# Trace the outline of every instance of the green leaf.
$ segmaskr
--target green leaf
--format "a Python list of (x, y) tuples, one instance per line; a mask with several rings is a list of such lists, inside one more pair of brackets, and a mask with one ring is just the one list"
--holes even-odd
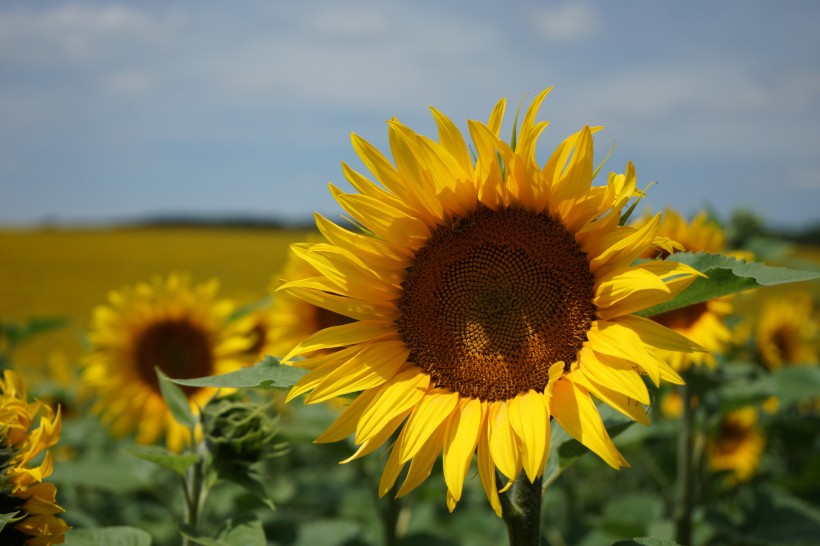
[(187, 527), (184, 527), (180, 530), (181, 534), (196, 544), (203, 546), (267, 546), (267, 541), (261, 523), (255, 519), (241, 519), (237, 521), (229, 519), (226, 523), (223, 529), (216, 538), (197, 536), (199, 534)]
[(151, 476), (155, 471), (155, 467), (148, 463), (137, 460), (130, 456), (117, 453), (109, 455), (97, 455), (70, 460), (64, 460), (54, 466), (54, 470), (49, 480), (57, 483), (58, 487), (69, 486), (105, 492), (112, 495), (121, 496), (150, 487)]
[(299, 368), (281, 365), (278, 358), (268, 356), (253, 366), (240, 369), (236, 371), (221, 375), (190, 379), (170, 379), (175, 383), (182, 385), (194, 387), (237, 388), (250, 388), (259, 387), (273, 389), (289, 389), (307, 372)]
[(145, 531), (134, 527), (121, 526), (93, 529), (75, 529), (65, 534), (65, 539), (64, 546), (151, 546), (152, 542), (151, 536)]
[(200, 460), (200, 456), (195, 454), (177, 454), (159, 446), (127, 446), (124, 451), (129, 454), (144, 460), (149, 461), (172, 471), (183, 477), (188, 468)]
[(718, 254), (688, 253), (675, 253), (670, 259), (688, 265), (705, 274), (708, 278), (698, 278), (685, 290), (674, 299), (637, 313), (642, 316), (649, 317), (710, 300), (726, 295), (754, 288), (806, 281), (820, 278), (820, 272), (803, 271), (769, 266), (755, 262), (747, 262), (728, 256)]
[(275, 510), (275, 506), (261, 481), (257, 479), (252, 470), (246, 466), (232, 465), (224, 461), (218, 459), (214, 459), (213, 464), (214, 469), (220, 479), (231, 482), (241, 487), (261, 501), (272, 510)]
[(177, 422), (189, 428), (195, 428), (197, 421), (191, 410), (188, 399), (182, 390), (175, 383), (156, 366), (155, 370), (159, 380), (159, 384), (162, 395), (170, 411)]

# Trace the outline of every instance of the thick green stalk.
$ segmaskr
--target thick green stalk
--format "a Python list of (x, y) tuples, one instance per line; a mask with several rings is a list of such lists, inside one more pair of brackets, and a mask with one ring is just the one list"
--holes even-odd
[(538, 546), (540, 542), (540, 530), (542, 487), (542, 480), (540, 476), (532, 483), (523, 471), (518, 477), (509, 491), (505, 494), (500, 495), (503, 513), (503, 520), (507, 526), (510, 546)]

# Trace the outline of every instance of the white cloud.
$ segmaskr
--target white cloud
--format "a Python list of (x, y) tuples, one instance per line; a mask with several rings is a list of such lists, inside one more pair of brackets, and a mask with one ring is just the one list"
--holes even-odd
[(587, 4), (573, 1), (562, 6), (552, 7), (542, 7), (533, 11), (531, 21), (538, 32), (546, 41), (564, 43), (578, 41), (594, 34), (601, 26), (601, 21), (597, 12)]

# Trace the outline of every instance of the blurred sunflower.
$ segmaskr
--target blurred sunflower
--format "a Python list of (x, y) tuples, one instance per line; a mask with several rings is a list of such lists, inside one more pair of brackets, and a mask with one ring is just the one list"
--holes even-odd
[[(268, 317), (267, 341), (264, 353), (280, 358), (290, 352), (293, 348), (310, 335), (325, 328), (351, 323), (354, 319), (320, 306), (318, 301), (312, 301), (308, 298), (301, 299), (285, 291), (275, 292), (282, 282), (278, 280), (271, 283), (271, 291), (274, 295), (273, 305)], [(316, 277), (322, 274), (309, 263), (299, 258), (291, 251), (284, 267), (278, 278), (293, 279)], [(330, 350), (321, 350), (316, 354), (327, 354)]]
[(756, 340), (758, 353), (763, 364), (772, 370), (785, 366), (800, 364), (816, 364), (818, 360), (818, 314), (809, 295), (805, 293), (794, 293), (789, 297), (771, 298), (762, 306), (756, 330)]
[[(653, 320), (689, 338), (704, 348), (706, 352), (685, 353), (679, 352), (659, 351), (658, 356), (666, 361), (677, 371), (684, 371), (692, 365), (713, 367), (716, 361), (713, 355), (724, 351), (732, 338), (732, 334), (725, 324), (725, 320), (733, 311), (732, 297), (728, 296), (707, 301), (654, 316)], [(680, 245), (675, 251), (718, 253), (725, 251), (725, 234), (719, 225), (710, 220), (705, 212), (701, 212), (688, 223), (682, 216), (672, 209), (666, 209), (658, 231), (660, 236), (666, 237)], [(646, 258), (663, 258), (668, 256), (668, 251), (661, 249), (651, 249), (642, 255)], [(636, 223), (637, 227), (652, 221), (650, 216)]]
[[(156, 367), (171, 378), (189, 378), (222, 374), (239, 369), (247, 360), (247, 350), (252, 341), (243, 328), (247, 321), (228, 322), (235, 305), (229, 299), (217, 299), (218, 281), (214, 280), (193, 286), (187, 275), (171, 274), (167, 278), (155, 277), (149, 282), (111, 292), (107, 304), (94, 309), (89, 336), (93, 351), (86, 358), (83, 376), (85, 381), (99, 396), (93, 409), (117, 437), (136, 431), (136, 442), (153, 444), (164, 432), (169, 449), (178, 451), (190, 440), (188, 429), (175, 421), (161, 394)], [(193, 412), (197, 413), (215, 393), (216, 389), (183, 387)]]
[[(14, 371), (6, 370), (0, 380), (0, 520), (5, 521), (5, 525), (0, 527), (0, 544), (11, 546), (44, 546), (63, 543), (63, 534), (71, 528), (55, 514), (65, 511), (56, 502), (56, 486), (42, 480), (52, 473), (53, 461), (51, 453), (48, 449), (57, 443), (61, 430), (60, 412), (38, 401), (28, 402), (26, 390), (19, 376)], [(39, 465), (31, 466), (33, 460), (45, 450), (45, 454)]]
[(765, 439), (761, 430), (757, 423), (757, 410), (751, 407), (747, 407), (729, 413), (722, 418), (712, 435), (707, 439), (706, 450), (707, 460), (710, 468), (715, 471), (730, 471), (727, 477), (729, 484), (748, 480), (756, 471), (765, 446)]
[[(631, 314), (671, 298), (687, 286), (698, 272), (670, 260), (631, 264), (659, 239), (657, 217), (641, 228), (618, 226), (623, 207), (635, 194), (636, 177), (631, 163), (624, 174), (610, 173), (607, 185), (593, 187), (593, 128), (586, 127), (563, 142), (543, 167), (535, 161), (536, 140), (548, 123), (534, 120), (549, 89), (539, 94), (528, 109), (512, 146), (498, 138), (506, 103), (500, 100), (487, 123), (468, 122), (476, 158), (453, 123), (433, 108), (439, 131), (438, 142), (417, 134), (394, 119), (387, 124), (394, 165), (369, 143), (354, 134), (352, 145), (381, 186), (343, 164), (344, 175), (358, 192), (345, 193), (331, 185), (336, 200), (364, 230), (353, 232), (316, 215), (317, 225), (328, 243), (294, 244), (294, 252), (320, 274), (294, 279), (282, 287), (305, 301), (354, 319), (352, 323), (318, 330), (286, 355), (285, 361), (309, 371), (289, 393), (290, 399), (307, 392), (306, 403), (317, 403), (345, 393), (363, 391), (316, 442), (339, 441), (354, 433), (359, 449), (348, 461), (377, 450), (401, 427), (386, 464), (378, 492), (386, 494), (409, 462), (399, 497), (424, 482), (441, 451), (448, 509), (452, 510), (461, 496), (464, 479), (476, 449), (479, 475), (492, 508), (500, 515), (496, 468), (512, 482), (522, 470), (531, 482), (541, 476), (548, 455), (550, 417), (614, 468), (628, 465), (606, 432), (592, 395), (634, 419), (648, 424), (644, 406), (650, 399), (642, 374), (654, 381), (683, 382), (672, 368), (652, 355), (651, 347), (688, 352), (698, 349), (695, 343), (656, 323)], [(301, 360), (295, 358), (329, 347), (338, 351)]]

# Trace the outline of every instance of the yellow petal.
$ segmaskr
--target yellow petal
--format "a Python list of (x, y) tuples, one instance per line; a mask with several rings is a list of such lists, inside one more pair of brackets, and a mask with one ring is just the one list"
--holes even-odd
[(358, 321), (342, 325), (329, 327), (318, 331), (304, 340), (281, 360), (285, 363), (295, 357), (319, 350), (344, 346), (349, 346), (378, 339), (396, 331), (396, 326), (394, 322), (370, 320), (372, 321)]
[(523, 468), (532, 483), (542, 474), (546, 460), (549, 442), (549, 421), (543, 395), (531, 389), (525, 393), (517, 395), (509, 404), (510, 421), (520, 441)]
[(425, 394), (431, 378), (414, 365), (399, 373), (377, 391), (376, 395), (359, 420), (356, 433), (356, 443), (360, 444), (376, 434), (391, 420), (397, 415), (402, 413), (417, 403)]
[(406, 345), (400, 341), (384, 341), (367, 344), (353, 357), (333, 370), (328, 372), (323, 379), (306, 398), (305, 403), (317, 403), (342, 395), (374, 388), (393, 378), (404, 366), (410, 353)]
[(496, 481), (496, 467), (491, 456), (489, 445), (489, 431), (486, 425), (481, 428), (479, 435), (479, 439), (477, 451), (477, 458), (479, 474), (485, 493), (494, 511), (498, 517), (501, 517), (502, 511)]
[(510, 422), (508, 404), (504, 401), (500, 401), (490, 404), (488, 417), (489, 439), (489, 445), (491, 456), (501, 473), (510, 480), (515, 480), (522, 468), (520, 451), (517, 438)]
[(444, 438), (445, 426), (441, 424), (428, 439), (412, 459), (405, 479), (396, 496), (399, 497), (404, 496), (426, 480), (430, 474), (433, 466), (439, 454), (442, 450)]
[(362, 414), (375, 396), (377, 392), (376, 390), (370, 390), (362, 393), (345, 408), (331, 425), (318, 437), (314, 441), (314, 443), (329, 443), (343, 440), (354, 433), (359, 420)]
[(453, 413), (447, 421), (443, 449), (443, 471), (446, 484), (449, 493), (456, 502), (460, 499), (464, 480), (477, 445), (479, 431), (482, 420), (482, 411), (481, 402), (477, 399), (464, 399), (460, 404), (458, 410)]
[(552, 414), (566, 432), (599, 456), (612, 467), (616, 469), (629, 465), (614, 445), (605, 428), (597, 409), (589, 396), (588, 392), (565, 377), (554, 386), (551, 402)]
[(429, 438), (450, 415), (453, 411), (459, 399), (458, 393), (437, 389), (427, 393), (420, 403), (415, 408), (405, 427), (405, 434), (402, 442), (397, 444), (397, 448), (401, 453), (400, 462), (405, 462), (416, 455)]

